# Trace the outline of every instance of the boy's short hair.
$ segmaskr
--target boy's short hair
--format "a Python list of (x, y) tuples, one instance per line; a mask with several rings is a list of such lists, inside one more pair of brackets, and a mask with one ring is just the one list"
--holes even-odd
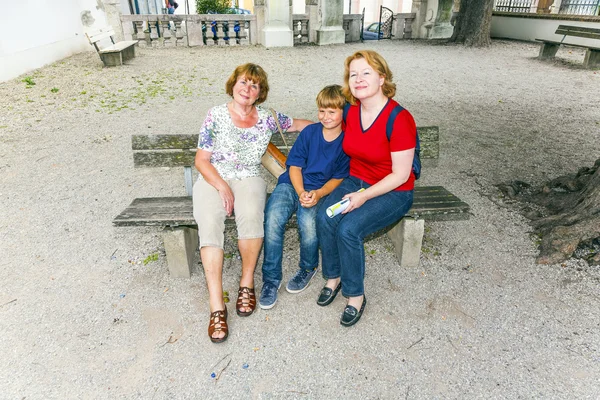
[(346, 102), (346, 99), (342, 91), (342, 87), (339, 85), (329, 85), (322, 89), (317, 96), (316, 101), (318, 108), (326, 108), (343, 109)]

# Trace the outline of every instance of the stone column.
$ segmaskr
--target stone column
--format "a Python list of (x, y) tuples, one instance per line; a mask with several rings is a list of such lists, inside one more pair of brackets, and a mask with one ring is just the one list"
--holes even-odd
[(292, 0), (255, 0), (254, 4), (254, 8), (257, 19), (257, 26), (259, 34), (259, 43), (266, 47), (293, 47), (292, 14)]
[(309, 43), (317, 43), (317, 29), (319, 28), (318, 13), (318, 0), (305, 0), (306, 8), (305, 12), (309, 18), (309, 34), (308, 39)]
[(114, 36), (117, 41), (124, 41), (124, 36), (122, 24), (120, 17), (121, 17), (120, 6), (120, 0), (103, 0), (105, 16), (106, 16), (106, 21), (108, 25), (112, 26), (115, 32), (115, 36)]
[[(429, 21), (430, 23), (429, 27), (425, 28), (427, 13), (427, 8), (428, 0), (413, 0), (412, 5), (411, 12), (415, 14), (415, 18), (413, 22), (412, 29), (414, 39), (415, 38), (427, 38), (429, 31), (433, 25), (433, 21)], [(433, 15), (430, 16), (433, 18)], [(433, 12), (430, 13), (433, 14)]]
[(318, 45), (341, 44), (345, 43), (345, 32), (343, 28), (343, 0), (318, 0), (318, 15), (317, 42)]

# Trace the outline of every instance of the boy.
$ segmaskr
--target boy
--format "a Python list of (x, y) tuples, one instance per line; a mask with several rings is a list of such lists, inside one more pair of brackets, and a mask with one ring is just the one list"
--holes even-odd
[(335, 189), (349, 173), (349, 159), (342, 150), (343, 133), (342, 128), (343, 108), (346, 101), (339, 85), (332, 85), (324, 88), (317, 97), (319, 123), (312, 124), (303, 129), (289, 153), (286, 164), (288, 169), (279, 177), (278, 184), (268, 200), (265, 211), (265, 227), (263, 271), (263, 285), (258, 305), (263, 309), (270, 309), (275, 305), (282, 278), (283, 242), (286, 224), (294, 212), (296, 213), (300, 240), (300, 255), (299, 270), (286, 286), (286, 290), (291, 293), (299, 293), (306, 288), (316, 273), (319, 261), (318, 242), (316, 231), (316, 214), (321, 200)]

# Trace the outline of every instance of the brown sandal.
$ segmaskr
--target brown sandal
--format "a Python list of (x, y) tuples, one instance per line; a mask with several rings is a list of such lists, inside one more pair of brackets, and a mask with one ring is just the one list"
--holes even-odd
[[(244, 287), (240, 287), (238, 291), (238, 296), (236, 304), (236, 311), (239, 316), (245, 317), (250, 315), (254, 312), (256, 305), (256, 301), (255, 292), (253, 288)], [(250, 308), (250, 311), (241, 312), (240, 308), (243, 307), (247, 309)]]
[[(210, 340), (214, 343), (219, 343), (223, 342), (227, 339), (228, 335), (227, 312), (226, 306), (225, 309), (213, 312), (210, 316), (210, 321), (208, 329), (208, 333)], [(220, 331), (225, 333), (225, 336), (221, 338), (217, 338), (213, 337), (213, 334)]]

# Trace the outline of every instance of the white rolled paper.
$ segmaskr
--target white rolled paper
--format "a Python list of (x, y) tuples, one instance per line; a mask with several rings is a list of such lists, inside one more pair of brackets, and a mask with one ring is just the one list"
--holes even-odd
[[(348, 198), (340, 201), (332, 205), (326, 209), (326, 213), (328, 217), (332, 218), (341, 213), (348, 207), (350, 203), (350, 199)], [(361, 192), (365, 190), (366, 189), (362, 188), (357, 192)]]

